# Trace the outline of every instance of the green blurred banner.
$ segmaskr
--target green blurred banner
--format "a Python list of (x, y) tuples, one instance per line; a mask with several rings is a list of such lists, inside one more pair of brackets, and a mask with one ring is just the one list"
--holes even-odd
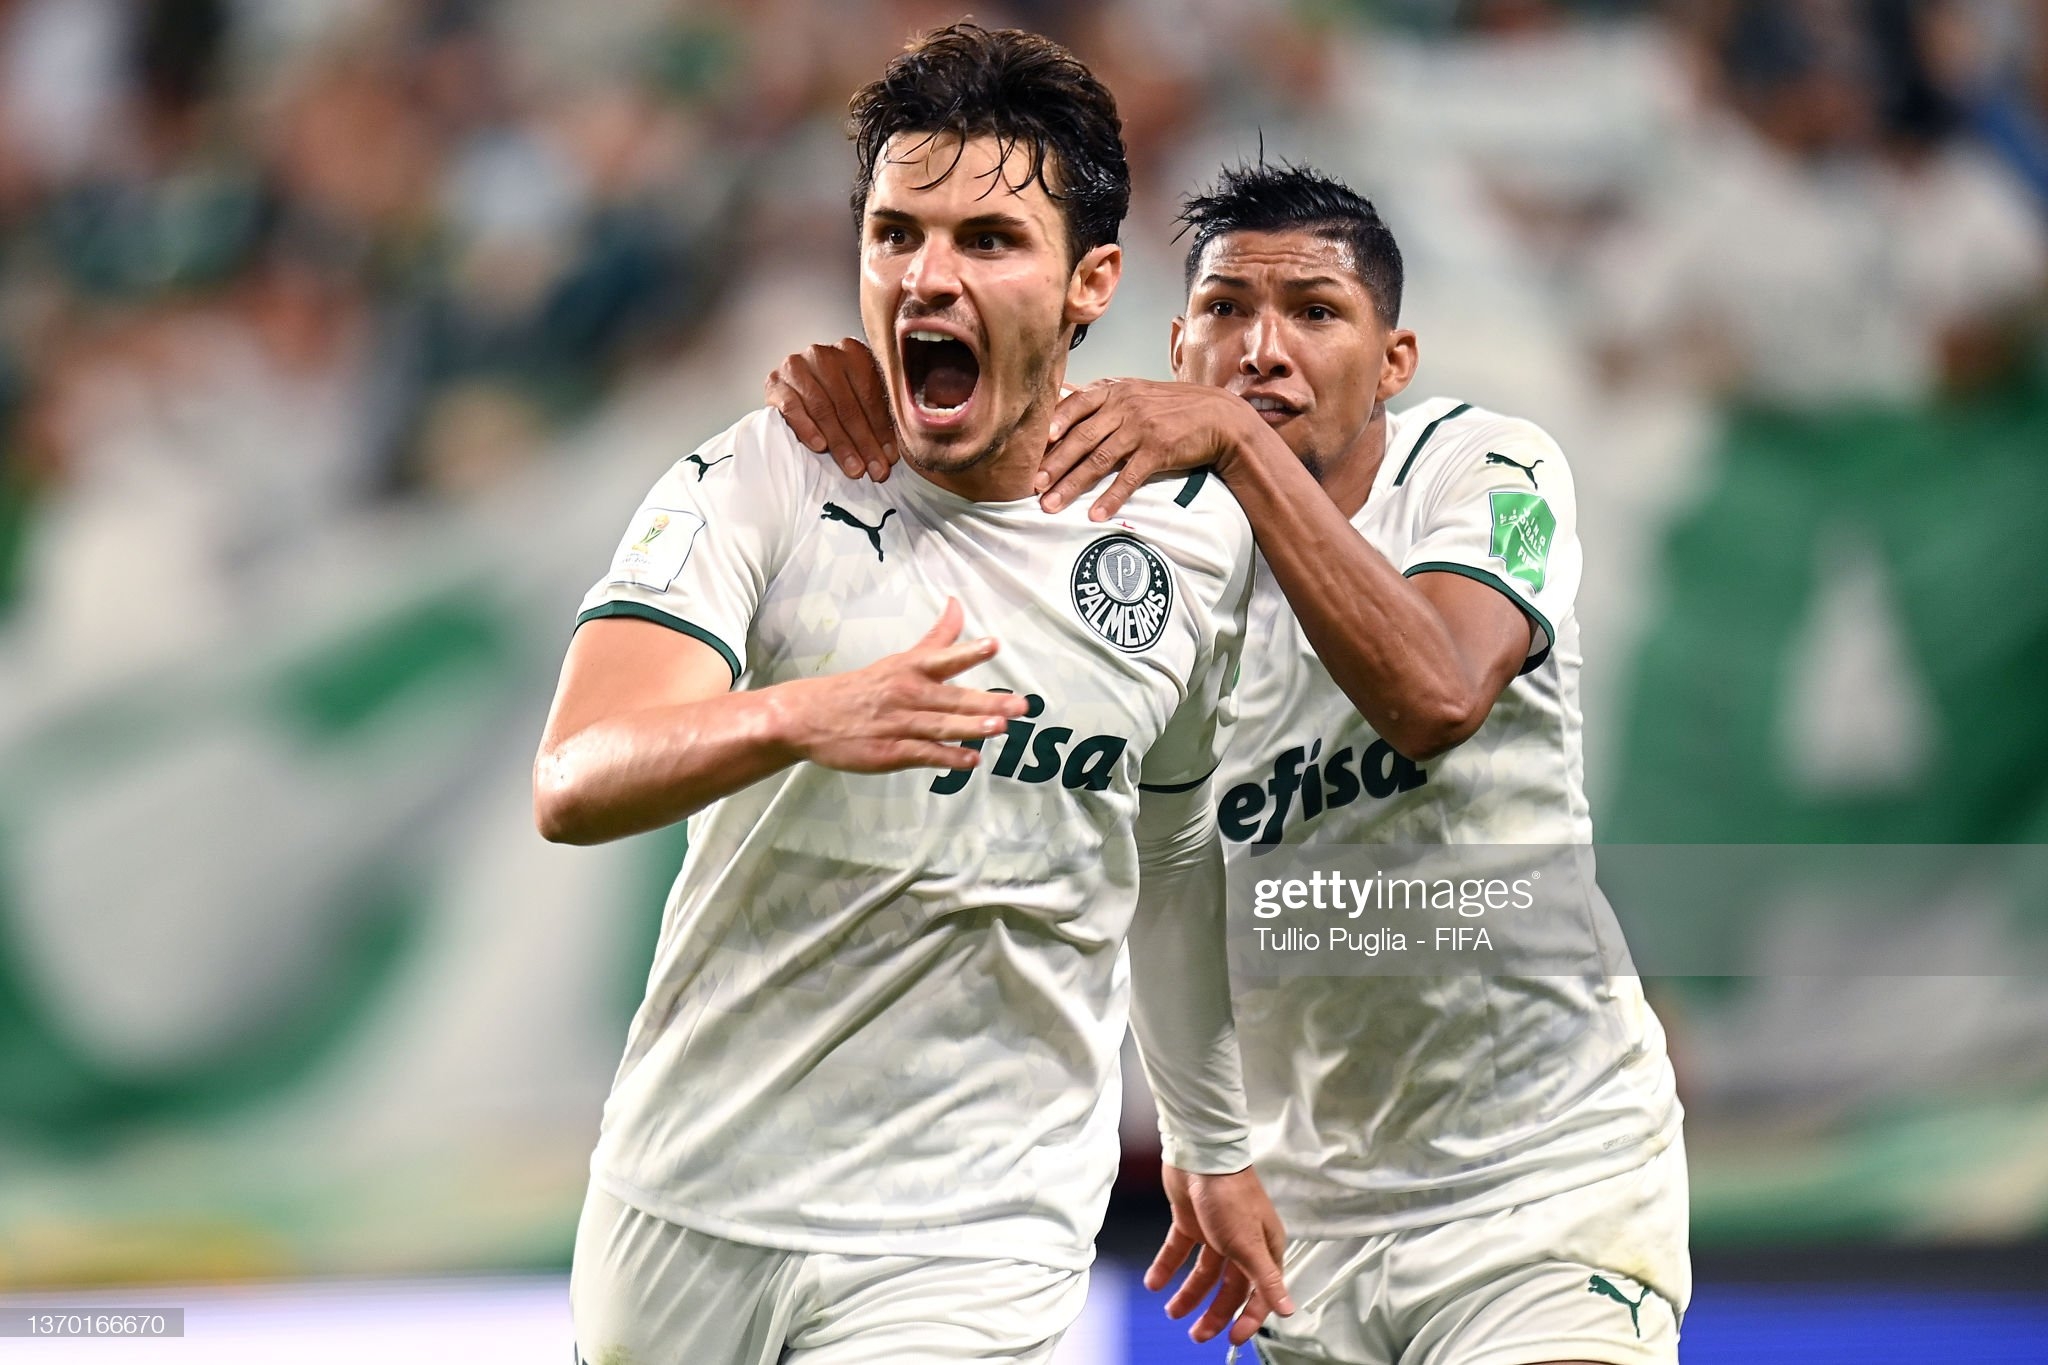
[[(1661, 571), (1633, 673), (1618, 778), (1598, 810), (1600, 839), (1625, 844), (2039, 844), (2048, 840), (2048, 597), (2040, 528), (2048, 502), (2048, 402), (2039, 386), (1925, 409), (1827, 414), (1738, 413), (1727, 423), (1707, 490), (1667, 531)], [(1899, 968), (1876, 978), (1722, 978), (1673, 982), (1659, 995), (1692, 1117), (1696, 1231), (1707, 1241), (1834, 1237), (1944, 1240), (2037, 1235), (2048, 1228), (2048, 983), (2037, 977), (1934, 976)], [(1706, 896), (1644, 928), (1645, 936), (1712, 941), (1733, 958), (1762, 962), (1779, 924)], [(1929, 914), (1974, 915), (1969, 877), (1927, 891)], [(2048, 912), (2048, 890), (2035, 883), (2006, 909), (2037, 932)]]

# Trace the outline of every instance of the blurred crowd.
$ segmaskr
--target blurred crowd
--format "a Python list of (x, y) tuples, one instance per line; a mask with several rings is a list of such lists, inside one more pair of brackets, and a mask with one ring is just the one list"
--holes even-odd
[[(0, 605), (61, 592), (68, 564), (149, 564), (157, 579), (203, 581), (231, 610), (233, 584), (318, 525), (395, 499), (463, 498), (545, 455), (556, 436), (626, 388), (673, 375), (786, 270), (826, 260), (851, 283), (844, 101), (909, 34), (961, 14), (926, 0), (614, 0), (583, 6), (514, 0), (0, 0)], [(1013, 0), (974, 7), (976, 19), (1052, 32), (1093, 64), (1122, 101), (1139, 197), (1133, 224), (1163, 229), (1196, 150), (1270, 131), (1312, 129), (1369, 188), (1402, 183), (1374, 161), (1444, 151), (1466, 159), (1478, 192), (1458, 202), (1497, 235), (1506, 269), (1563, 322), (1558, 336), (1608, 385), (1660, 385), (1766, 403), (1903, 402), (2006, 383), (2032, 365), (2048, 252), (2048, 2), (2036, 0), (1104, 0)], [(1435, 229), (1393, 189), (1384, 208), (1419, 257)]]

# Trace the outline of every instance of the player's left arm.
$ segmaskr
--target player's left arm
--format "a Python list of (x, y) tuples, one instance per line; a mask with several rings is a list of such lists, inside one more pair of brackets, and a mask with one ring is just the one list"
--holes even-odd
[[(1198, 589), (1180, 595), (1197, 649), (1183, 698), (1141, 763), (1136, 841), (1141, 878), (1131, 933), (1132, 1027), (1159, 1111), (1166, 1184), (1175, 1211), (1172, 1226), (1146, 1284), (1161, 1289), (1192, 1250), (1201, 1254), (1167, 1309), (1181, 1317), (1217, 1291), (1193, 1332), (1197, 1340), (1209, 1340), (1227, 1327), (1242, 1345), (1272, 1311), (1293, 1312), (1279, 1269), (1285, 1234), (1250, 1161), (1249, 1123), (1230, 993), (1222, 851), (1209, 785), (1229, 736), (1252, 587), (1250, 537), (1238, 514), (1211, 508), (1225, 558), (1189, 576)], [(1223, 582), (1206, 577), (1221, 568)]]
[(1278, 1267), (1286, 1244), (1282, 1225), (1250, 1163), (1249, 1120), (1230, 996), (1225, 931), (1224, 868), (1207, 780), (1187, 788), (1142, 790), (1137, 832), (1141, 882), (1130, 938), (1132, 973), (1131, 1024), (1160, 1115), (1162, 1154), (1175, 1218), (1146, 1282), (1150, 1289), (1162, 1289), (1190, 1253), (1200, 1251), (1195, 1267), (1167, 1306), (1170, 1314), (1181, 1317), (1217, 1291), (1208, 1312), (1194, 1326), (1195, 1339), (1206, 1341), (1228, 1327), (1235, 1344), (1246, 1342), (1270, 1313), (1294, 1311)]
[(1242, 399), (1223, 391), (1189, 384), (1120, 380), (1079, 390), (1059, 404), (1042, 477), (1049, 510), (1081, 494), (1114, 469), (1117, 477), (1094, 501), (1090, 516), (1103, 520), (1151, 476), (1170, 470), (1211, 463), (1244, 509), (1268, 564), (1323, 664), (1368, 723), (1402, 755), (1422, 763), (1469, 739), (1538, 644), (1528, 614), (1483, 578), (1433, 570), (1408, 576), (1365, 541), (1284, 442)]
[[(1322, 664), (1366, 721), (1396, 750), (1415, 762), (1426, 762), (1461, 744), (1481, 727), (1503, 690), (1550, 641), (1535, 634), (1536, 625), (1498, 573), (1464, 561), (1486, 562), (1485, 547), (1445, 550), (1443, 561), (1418, 560), (1419, 570), (1393, 564), (1361, 535), (1281, 440), (1260, 424), (1267, 441), (1247, 442), (1225, 478), (1254, 527), (1262, 553)], [(1484, 489), (1468, 493), (1483, 501)]]

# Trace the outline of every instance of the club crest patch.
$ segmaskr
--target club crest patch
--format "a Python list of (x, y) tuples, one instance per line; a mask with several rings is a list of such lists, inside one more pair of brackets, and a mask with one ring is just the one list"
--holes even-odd
[(626, 534), (615, 557), (609, 582), (635, 585), (659, 591), (668, 589), (686, 561), (696, 536), (705, 524), (703, 518), (687, 510), (645, 506)]
[(1158, 641), (1173, 607), (1173, 581), (1168, 565), (1156, 552), (1132, 536), (1117, 534), (1098, 539), (1085, 548), (1074, 565), (1071, 585), (1074, 605), (1082, 620), (1109, 644), (1123, 652), (1141, 652)]

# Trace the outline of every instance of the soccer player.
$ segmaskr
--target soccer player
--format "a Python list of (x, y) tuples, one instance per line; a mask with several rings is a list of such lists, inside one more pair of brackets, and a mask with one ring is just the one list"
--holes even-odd
[[(1538, 426), (1443, 398), (1387, 414), (1417, 368), (1417, 338), (1398, 324), (1403, 272), (1396, 242), (1368, 200), (1312, 170), (1263, 166), (1225, 172), (1214, 192), (1188, 200), (1187, 311), (1170, 330), (1175, 383), (1114, 380), (1063, 399), (1039, 482), (1048, 511), (1066, 516), (1109, 469), (1121, 470), (1090, 513), (1106, 519), (1161, 471), (1211, 466), (1244, 505), (1261, 546), (1239, 718), (1218, 785), (1219, 816), (1231, 860), (1269, 846), (1589, 844), (1592, 826), (1583, 788), (1575, 594), (1582, 570), (1571, 469)], [(1265, 1361), (1387, 1365), (1671, 1364), (1690, 1286), (1681, 1116), (1661, 1029), (1632, 976), (1470, 976), (1240, 980), (1235, 1001), (1258, 1159), (1291, 1234), (1285, 1269), (1302, 1311), (1258, 1335)], [(828, 367), (794, 355), (769, 382), (784, 410), (833, 411), (862, 403), (857, 352), (841, 345)], [(1199, 1239), (1176, 1175), (1167, 1172), (1177, 1223), (1147, 1279), (1157, 1289)], [(887, 456), (801, 417), (795, 430), (842, 460)], [(1191, 1312), (1217, 1277), (1199, 1263), (1168, 1309)], [(1211, 1331), (1234, 1304), (1223, 1294), (1197, 1328)], [(1609, 907), (1593, 897), (1599, 929), (1617, 934)]]
[[(609, 570), (584, 602), (535, 766), (535, 819), (550, 840), (595, 843), (693, 817), (691, 846), (666, 908), (651, 980), (607, 1104), (576, 1248), (571, 1293), (580, 1360), (654, 1365), (1045, 1360), (1082, 1305), (1092, 1245), (1118, 1158), (1117, 1054), (1128, 1012), (1159, 1094), (1169, 1156), (1200, 1188), (1200, 1224), (1266, 1304), (1287, 1312), (1277, 1219), (1248, 1164), (1248, 1127), (1224, 969), (1220, 851), (1207, 781), (1222, 745), (1249, 600), (1251, 534), (1217, 481), (1191, 476), (1138, 493), (1112, 528), (1080, 512), (1045, 516), (1031, 495), (1068, 348), (1109, 303), (1122, 264), (1115, 238), (1130, 191), (1110, 94), (1062, 48), (1032, 35), (955, 26), (917, 42), (854, 98), (863, 323), (890, 379), (889, 402), (907, 466), (885, 486), (851, 486), (820, 466), (773, 411), (755, 412), (675, 464), (632, 518)], [(960, 639), (966, 619), (1004, 639)]]

